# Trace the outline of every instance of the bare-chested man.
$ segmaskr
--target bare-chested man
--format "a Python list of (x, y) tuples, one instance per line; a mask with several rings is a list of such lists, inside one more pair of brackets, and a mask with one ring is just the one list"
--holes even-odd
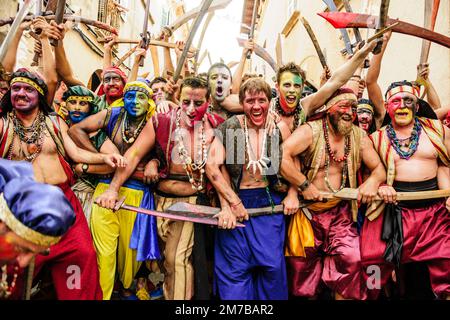
[[(183, 202), (207, 204), (206, 199), (206, 176), (204, 170), (207, 157), (206, 153), (213, 134), (212, 129), (215, 123), (220, 123), (220, 118), (207, 113), (209, 91), (206, 84), (201, 78), (186, 78), (181, 85), (180, 107), (167, 113), (162, 113), (153, 118), (153, 122), (148, 122), (134, 144), (124, 155), (130, 161), (125, 170), (117, 170), (109, 187), (96, 201), (101, 205), (108, 208), (113, 208), (118, 197), (118, 191), (121, 186), (131, 174), (141, 159), (150, 152), (155, 144), (155, 134), (157, 160), (151, 160), (159, 163), (159, 180), (156, 191), (156, 205), (158, 211), (163, 211), (175, 202)], [(194, 223), (158, 218), (158, 233), (164, 243), (164, 264), (166, 272), (163, 286), (165, 299), (187, 300), (192, 298), (194, 293), (194, 273), (191, 256), (194, 243)], [(206, 273), (205, 269), (198, 272)]]
[[(419, 191), (443, 189), (449, 189), (450, 183), (446, 175), (437, 174), (441, 170), (447, 170), (450, 163), (448, 152), (450, 145), (450, 131), (438, 120), (433, 120), (422, 116), (430, 107), (419, 98), (418, 88), (408, 81), (392, 82), (387, 91), (385, 97), (385, 107), (390, 120), (388, 125), (373, 133), (370, 137), (387, 170), (387, 185), (380, 187), (379, 194), (389, 203), (385, 208), (382, 203), (374, 210), (369, 210), (362, 232), (361, 253), (362, 260), (365, 265), (377, 265), (381, 267), (381, 286), (385, 284), (395, 266), (411, 262), (424, 262), (428, 267), (432, 289), (436, 296), (443, 298), (450, 298), (450, 236), (449, 232), (450, 218), (448, 211), (450, 200), (447, 200), (447, 209), (443, 198), (403, 202), (396, 203), (396, 191)], [(373, 290), (375, 297), (379, 290)]]
[[(382, 164), (365, 132), (358, 127), (352, 124), (356, 116), (357, 97), (350, 88), (341, 88), (325, 103), (326, 115), (321, 119), (309, 122), (297, 129), (283, 145), (283, 158), (281, 172), (285, 179), (297, 186), (305, 200), (322, 201), (321, 191), (333, 193), (345, 187), (357, 188), (356, 173), (362, 161), (371, 172), (367, 180), (359, 187), (358, 200), (364, 203), (371, 203), (377, 192), (379, 184), (385, 181), (386, 175)], [(287, 250), (288, 273), (292, 282), (289, 287), (294, 296), (317, 297), (322, 280), (335, 294), (336, 298), (355, 299), (366, 299), (366, 289), (363, 283), (362, 269), (360, 260), (359, 239), (354, 223), (357, 216), (357, 203), (347, 201), (331, 200), (325, 203), (316, 203), (308, 208), (312, 216), (311, 221), (304, 219), (302, 210), (292, 218), (288, 238)], [(314, 240), (312, 244), (300, 243), (303, 228), (312, 228)], [(302, 172), (295, 170), (294, 158), (300, 156), (302, 167)]]
[[(234, 230), (217, 230), (215, 242), (215, 255), (214, 280), (218, 295), (221, 299), (250, 300), (287, 299), (288, 295), (284, 256), (283, 252), (285, 223), (283, 214), (271, 214), (260, 216), (248, 217), (247, 208), (260, 208), (284, 203), (284, 214), (292, 214), (298, 209), (298, 204), (286, 203), (283, 195), (275, 191), (273, 187), (277, 179), (277, 174), (281, 158), (280, 148), (282, 139), (286, 139), (290, 132), (287, 126), (282, 122), (269, 133), (266, 122), (274, 120), (267, 117), (272, 93), (270, 86), (261, 78), (250, 78), (240, 87), (239, 100), (243, 106), (244, 114), (232, 117), (219, 126), (220, 135), (215, 137), (211, 148), (206, 170), (208, 177), (218, 193), (222, 209), (218, 216), (220, 228)], [(240, 222), (245, 219), (245, 228), (235, 228), (237, 218)], [(296, 188), (290, 190), (296, 200)]]
[[(97, 263), (90, 233), (80, 204), (70, 187), (73, 182), (73, 173), (67, 159), (82, 163), (99, 164), (106, 163), (113, 167), (123, 165), (123, 158), (116, 154), (109, 155), (89, 152), (77, 147), (67, 133), (68, 129), (67, 124), (60, 118), (53, 113), (46, 101), (47, 97), (47, 87), (43, 79), (37, 75), (25, 69), (19, 69), (11, 76), (10, 89), (4, 96), (1, 102), (1, 117), (0, 121), (1, 143), (0, 151), (3, 158), (14, 160), (24, 160), (32, 162), (36, 180), (59, 186), (73, 206), (76, 216), (75, 224), (59, 243), (50, 248), (50, 256), (37, 256), (35, 274), (39, 272), (45, 264), (49, 263), (52, 273), (54, 284), (58, 299), (100, 299), (102, 295), (99, 284)], [(80, 286), (76, 288), (68, 287), (67, 282), (70, 275), (69, 268), (74, 265), (80, 267)]]

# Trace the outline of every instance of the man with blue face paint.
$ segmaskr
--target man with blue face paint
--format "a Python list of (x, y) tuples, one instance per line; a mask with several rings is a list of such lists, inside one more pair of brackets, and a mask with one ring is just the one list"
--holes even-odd
[[(92, 197), (96, 186), (98, 182), (98, 178), (97, 174), (106, 174), (114, 172), (114, 169), (106, 165), (90, 165), (83, 163), (78, 163), (73, 165), (73, 169), (78, 178), (74, 185), (71, 187), (80, 202), (89, 226), (92, 204)], [(99, 108), (96, 102), (98, 97), (90, 90), (83, 86), (72, 86), (63, 94), (62, 99), (65, 104), (64, 108), (66, 111), (66, 122), (70, 127), (75, 124), (80, 122), (92, 114), (98, 112)], [(90, 134), (90, 139), (93, 145), (98, 152), (109, 153), (120, 153), (117, 148), (106, 135), (102, 129)]]
[[(154, 217), (123, 210), (113, 211), (99, 207), (97, 204), (92, 204), (91, 225), (90, 225), (100, 271), (100, 282), (103, 292), (103, 299), (110, 300), (113, 289), (117, 263), (119, 278), (123, 286), (122, 295), (124, 299), (136, 299), (129, 289), (143, 261), (155, 260), (160, 258), (157, 238), (156, 221)], [(89, 135), (103, 129), (108, 137), (119, 150), (122, 155), (130, 148), (156, 109), (155, 103), (151, 98), (153, 93), (146, 83), (141, 81), (134, 81), (126, 84), (124, 89), (123, 108), (115, 108), (105, 109), (72, 126), (70, 133), (76, 142), (86, 148), (93, 148)], [(154, 210), (154, 201), (150, 186), (132, 177), (119, 189), (118, 197), (126, 196), (125, 204)], [(111, 179), (101, 179), (96, 188), (93, 196), (94, 200), (110, 187)], [(145, 164), (150, 160), (151, 154), (141, 161), (135, 172), (142, 172)]]

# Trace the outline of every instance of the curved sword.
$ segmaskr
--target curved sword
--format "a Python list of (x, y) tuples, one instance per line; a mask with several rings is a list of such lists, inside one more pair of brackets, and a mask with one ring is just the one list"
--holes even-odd
[[(268, 63), (275, 72), (276, 74), (277, 70), (277, 65), (275, 61), (270, 55), (264, 48), (257, 44), (254, 44), (254, 50), (255, 54), (261, 58)], [(240, 47), (244, 47), (245, 45), (246, 40), (238, 38), (238, 40), (237, 38)]]
[(187, 56), (190, 47), (197, 30), (205, 14), (207, 13), (210, 6), (212, 2), (212, 0), (203, 0), (202, 5), (201, 3), (201, 8), (193, 24), (187, 40), (186, 41), (184, 48), (178, 62), (173, 78), (174, 82), (176, 83), (179, 78)]
[(302, 16), (304, 15), (300, 15), (300, 19), (306, 30), (314, 46), (322, 66), (325, 69), (327, 66), (327, 62), (324, 54), (314, 33), (308, 21)]

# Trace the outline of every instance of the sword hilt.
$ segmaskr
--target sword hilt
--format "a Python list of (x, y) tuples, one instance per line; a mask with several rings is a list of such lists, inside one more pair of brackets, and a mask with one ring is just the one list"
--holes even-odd
[(119, 199), (116, 203), (114, 207), (113, 211), (117, 211), (121, 209), (120, 208), (124, 205), (126, 198), (124, 195), (123, 197), (119, 198)]

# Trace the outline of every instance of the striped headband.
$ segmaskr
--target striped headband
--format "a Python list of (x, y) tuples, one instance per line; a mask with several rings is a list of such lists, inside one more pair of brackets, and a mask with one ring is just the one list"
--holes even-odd
[(419, 98), (419, 92), (417, 87), (406, 85), (401, 85), (403, 86), (398, 86), (393, 88), (386, 93), (386, 101), (387, 101), (394, 95), (401, 92), (409, 93), (413, 95), (418, 98)]
[(11, 85), (17, 82), (22, 82), (30, 85), (34, 87), (40, 94), (44, 96), (44, 90), (35, 82), (30, 79), (23, 77), (16, 77), (11, 80)]
[(145, 88), (138, 86), (129, 86), (124, 89), (124, 94), (129, 91), (137, 91), (145, 93), (147, 96), (147, 97), (151, 98), (152, 94), (151, 95), (150, 91)]
[(371, 105), (367, 104), (358, 104), (357, 109), (357, 110), (361, 109), (365, 109), (370, 111), (373, 115), (374, 112), (373, 107)]

